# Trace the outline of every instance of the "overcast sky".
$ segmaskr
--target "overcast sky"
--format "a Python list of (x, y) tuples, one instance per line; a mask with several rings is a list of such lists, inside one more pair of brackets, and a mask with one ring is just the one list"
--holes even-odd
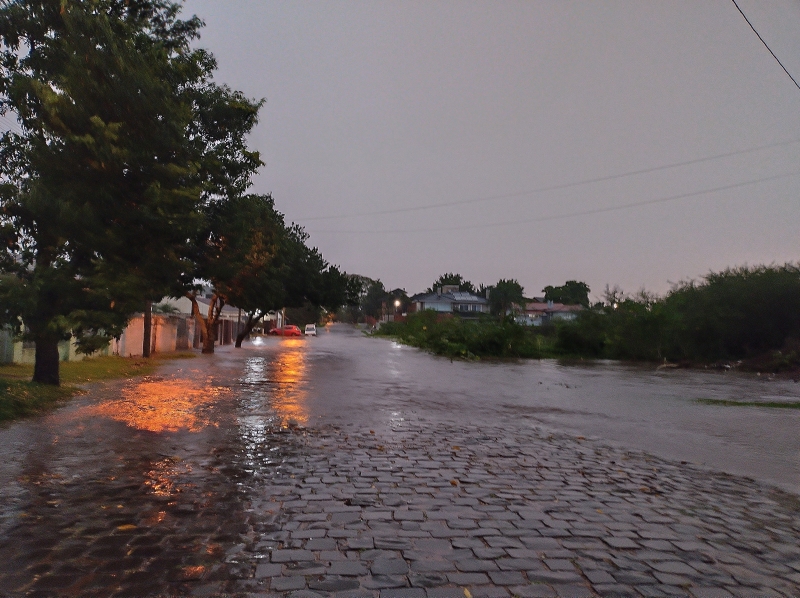
[[(529, 296), (570, 279), (586, 281), (599, 299), (606, 284), (664, 293), (671, 283), (737, 265), (800, 260), (800, 91), (750, 28), (730, 0), (674, 1), (528, 1), (304, 2), (249, 0), (188, 0), (184, 10), (206, 20), (200, 45), (212, 51), (219, 61), (217, 80), (266, 102), (251, 142), (266, 164), (254, 182), (254, 192), (271, 193), (288, 219), (304, 226), (327, 259), (349, 272), (381, 279), (387, 287), (420, 292), (444, 272), (457, 271), (475, 283), (493, 284), (500, 278), (517, 278)], [(751, 22), (792, 75), (800, 82), (800, 3), (793, 0), (737, 0)]]

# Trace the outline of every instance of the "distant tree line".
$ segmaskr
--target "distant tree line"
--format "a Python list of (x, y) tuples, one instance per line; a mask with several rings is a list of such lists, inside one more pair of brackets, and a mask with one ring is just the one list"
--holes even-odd
[[(628, 296), (617, 288), (606, 288), (604, 301), (589, 306), (589, 288), (585, 283), (570, 281), (559, 287), (548, 286), (544, 290), (546, 300), (589, 307), (579, 312), (575, 320), (552, 322), (536, 327), (519, 325), (508, 314), (508, 306), (520, 300), (522, 290), (515, 281), (501, 281), (490, 290), (490, 298), (494, 293), (493, 316), (474, 321), (443, 317), (433, 312), (412, 314), (406, 322), (395, 322), (383, 325), (378, 333), (395, 337), (409, 344), (451, 357), (571, 357), (682, 363), (689, 365), (742, 363), (741, 367), (766, 371), (800, 370), (800, 265), (787, 264), (782, 266), (762, 266), (731, 268), (719, 273), (710, 273), (699, 281), (683, 281), (662, 297), (643, 291)], [(446, 284), (465, 284), (459, 275), (448, 274), (438, 279), (432, 288)]]
[[(475, 285), (458, 273), (448, 272), (439, 276), (424, 292), (434, 293), (445, 287), (457, 286), (459, 291), (474, 294), (488, 299), (491, 313), (504, 316), (523, 309), (526, 303), (533, 300), (524, 296), (524, 288), (516, 279), (501, 279), (494, 285)], [(409, 296), (400, 289), (388, 291), (380, 280), (359, 276), (352, 277), (353, 290), (351, 296), (359, 298), (342, 315), (345, 319), (356, 321), (365, 317), (380, 318), (383, 309), (393, 306), (395, 301), (400, 302), (402, 312), (407, 312), (411, 302)], [(547, 286), (542, 291), (544, 300), (571, 305), (589, 306), (589, 287), (585, 282), (567, 281), (563, 286)]]
[[(33, 381), (59, 384), (58, 342), (72, 337), (85, 354), (102, 347), (121, 333), (131, 315), (166, 295), (190, 297), (195, 317), (204, 334), (204, 352), (213, 352), (215, 323), (224, 305), (233, 303), (247, 312), (246, 328), (252, 328), (269, 310), (310, 302), (335, 308), (346, 301), (347, 277), (306, 244), (307, 236), (299, 226), (287, 225), (270, 196), (248, 194), (252, 176), (262, 164), (258, 153), (247, 148), (246, 138), (256, 124), (261, 103), (212, 80), (217, 63), (208, 51), (191, 47), (203, 23), (196, 17), (179, 19), (180, 4), (167, 0), (21, 0), (0, 5), (0, 113), (14, 116), (21, 126), (0, 136), (0, 324), (10, 325), (24, 338), (36, 343)], [(211, 304), (203, 314), (197, 301), (200, 284), (212, 286)]]
[(755, 360), (754, 365), (762, 363), (770, 369), (800, 367), (800, 266), (792, 264), (780, 266), (762, 266), (733, 268), (717, 273), (710, 273), (701, 280), (680, 283), (662, 298), (643, 292), (627, 297), (617, 289), (607, 289), (605, 301), (602, 307), (581, 312), (574, 323), (559, 328), (556, 349), (562, 353), (583, 356), (681, 362), (707, 362), (741, 360)]

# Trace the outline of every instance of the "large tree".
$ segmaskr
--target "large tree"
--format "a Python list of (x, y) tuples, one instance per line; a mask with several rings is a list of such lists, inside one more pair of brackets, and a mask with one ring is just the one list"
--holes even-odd
[(519, 305), (524, 302), (523, 291), (523, 287), (514, 279), (502, 279), (490, 289), (489, 298), (490, 309), (492, 313), (503, 317), (512, 311), (514, 305)]
[(588, 296), (590, 289), (587, 283), (570, 280), (560, 287), (548, 286), (543, 289), (546, 301), (551, 301), (568, 305), (580, 305), (589, 308), (589, 300)]
[(472, 282), (466, 279), (461, 275), (457, 273), (451, 273), (449, 272), (439, 276), (432, 286), (427, 289), (428, 293), (438, 292), (436, 291), (443, 286), (450, 285), (456, 285), (459, 287), (459, 291), (464, 292), (475, 293), (476, 289)]
[(1, 316), (36, 345), (35, 381), (59, 384), (57, 343), (74, 335), (81, 351), (92, 352), (120, 333), (130, 314), (177, 285), (189, 285), (188, 243), (203, 220), (203, 207), (243, 188), (260, 160), (245, 148), (244, 137), (255, 122), (258, 104), (210, 81), (215, 65), (212, 55), (190, 47), (202, 24), (198, 19), (178, 20), (179, 4), (162, 0), (22, 0), (0, 6), (0, 112), (17, 115), (22, 132), (7, 132), (0, 139), (0, 244), (0, 268), (6, 275), (0, 282), (0, 300), (14, 308)]
[(325, 261), (317, 249), (307, 245), (308, 235), (297, 225), (286, 225), (283, 215), (275, 209), (273, 199), (267, 195), (247, 194), (208, 206), (206, 226), (195, 243), (194, 277), (208, 284), (212, 291), (204, 314), (195, 288), (185, 294), (191, 300), (193, 314), (203, 334), (203, 353), (213, 353), (216, 340), (216, 330), (223, 307), (228, 304), (242, 309), (245, 314), (244, 326), (237, 335), (236, 346), (241, 346), (241, 342), (268, 312), (285, 307), (301, 307), (307, 302), (313, 305), (335, 308), (346, 301), (346, 277)]

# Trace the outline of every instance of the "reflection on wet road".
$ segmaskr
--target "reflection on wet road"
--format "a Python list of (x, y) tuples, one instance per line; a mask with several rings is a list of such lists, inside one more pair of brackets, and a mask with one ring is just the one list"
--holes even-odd
[[(320, 486), (319, 500), (325, 499), (324, 484), (342, 481), (332, 469), (318, 478), (305, 478), (302, 462), (311, 455), (305, 430), (339, 429), (345, 447), (349, 437), (388, 439), (373, 450), (382, 459), (395, 431), (437, 429), (475, 430), (475, 446), (480, 446), (481, 429), (510, 430), (517, 438), (549, 429), (599, 438), (604, 442), (747, 476), (797, 492), (800, 488), (798, 471), (800, 411), (723, 407), (699, 404), (697, 398), (797, 401), (800, 384), (697, 372), (661, 372), (610, 364), (570, 367), (553, 362), (483, 363), (449, 362), (385, 340), (367, 338), (350, 328), (324, 329), (318, 338), (266, 339), (237, 350), (226, 348), (214, 355), (167, 363), (156, 377), (98, 384), (56, 413), (0, 428), (0, 589), (4, 592), (85, 595), (176, 593), (243, 586), (234, 584), (253, 578), (259, 564), (277, 545), (292, 546), (280, 522), (282, 508), (269, 492), (278, 477), (300, 488)], [(444, 488), (461, 488), (456, 480), (443, 480)]]
[(86, 416), (104, 416), (124, 423), (133, 428), (154, 432), (176, 431), (183, 428), (195, 433), (207, 425), (219, 425), (209, 417), (208, 410), (226, 396), (230, 396), (230, 389), (215, 386), (210, 382), (199, 382), (182, 379), (164, 380), (147, 379), (137, 384), (133, 384), (122, 389), (123, 398), (105, 402), (87, 409)]

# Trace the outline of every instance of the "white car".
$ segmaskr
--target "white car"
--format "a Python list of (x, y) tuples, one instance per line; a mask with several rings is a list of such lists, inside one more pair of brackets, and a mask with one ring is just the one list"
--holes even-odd
[(306, 336), (317, 336), (316, 325), (314, 324), (307, 324), (305, 327), (304, 332)]

